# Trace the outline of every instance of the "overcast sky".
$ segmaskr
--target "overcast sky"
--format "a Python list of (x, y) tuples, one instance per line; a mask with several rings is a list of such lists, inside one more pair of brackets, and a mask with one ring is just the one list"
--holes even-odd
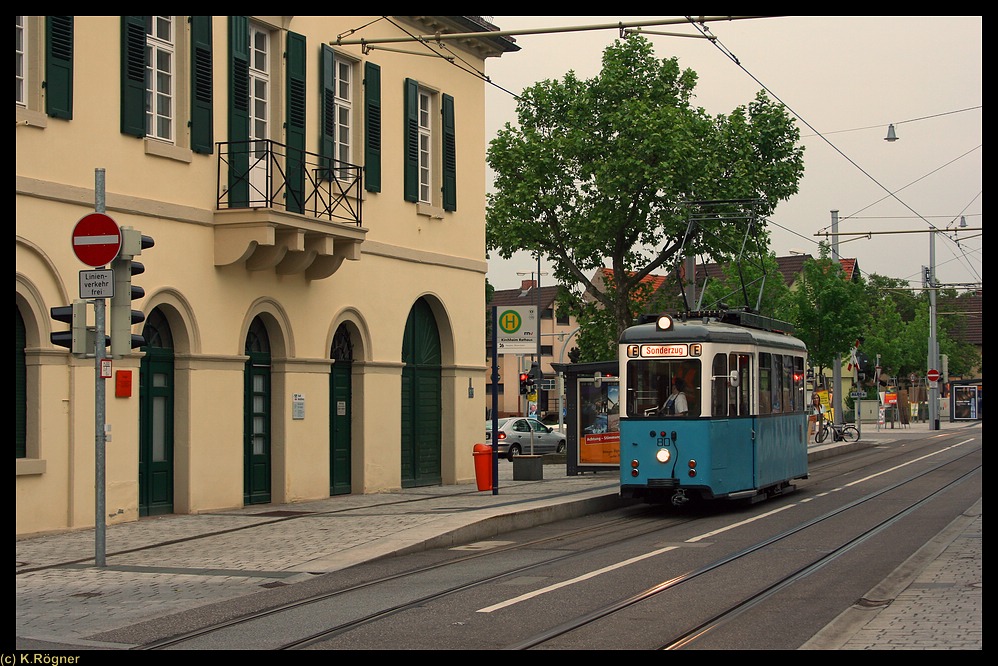
[[(735, 107), (749, 104), (761, 88), (786, 105), (800, 124), (806, 169), (797, 195), (780, 204), (770, 220), (774, 251), (781, 256), (795, 250), (817, 255), (822, 233), (831, 232), (832, 210), (838, 210), (839, 232), (874, 232), (867, 236), (839, 236), (841, 257), (857, 257), (861, 271), (910, 280), (912, 286), (921, 286), (921, 266), (930, 264), (930, 225), (940, 229), (958, 227), (963, 215), (968, 229), (983, 227), (982, 17), (773, 17), (711, 22), (706, 26), (717, 41), (651, 34), (667, 32), (700, 35), (691, 25), (651, 25), (641, 28), (654, 43), (658, 57), (678, 57), (680, 66), (698, 72), (695, 104), (713, 115), (730, 113)], [(603, 49), (619, 36), (619, 28), (556, 33), (559, 28), (668, 20), (681, 17), (608, 17), (496, 16), (491, 19), (500, 30), (551, 28), (552, 33), (513, 35), (521, 50), (487, 62), (487, 137), (490, 141), (506, 122), (515, 123), (516, 94), (538, 80), (561, 79), (569, 69), (585, 80), (599, 73)], [(982, 231), (957, 234), (935, 234), (936, 278), (943, 283), (982, 283)], [(517, 288), (523, 278), (517, 272), (536, 271), (536, 260), (526, 253), (507, 261), (494, 257), (490, 262), (488, 278), (497, 289)], [(885, 141), (890, 123), (894, 124), (898, 141)]]

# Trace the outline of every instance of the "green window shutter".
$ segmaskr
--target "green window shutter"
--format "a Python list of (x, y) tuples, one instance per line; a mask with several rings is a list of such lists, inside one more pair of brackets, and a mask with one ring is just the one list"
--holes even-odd
[(74, 44), (74, 16), (47, 16), (46, 21), (45, 50), (45, 70), (46, 112), (49, 117), (72, 119), (73, 107), (73, 66)]
[(287, 86), (286, 136), (288, 148), (287, 163), (287, 174), (288, 186), (285, 205), (289, 212), (304, 213), (304, 192), (306, 100), (306, 62), (307, 58), (306, 39), (303, 35), (289, 32), (287, 36), (287, 56), (286, 60)]
[(144, 16), (122, 16), (121, 49), (121, 133), (138, 137), (145, 137), (145, 67), (145, 53), (146, 43), (145, 20)]
[(364, 156), (365, 190), (372, 192), (381, 192), (381, 91), (380, 66), (370, 62), (365, 62), (364, 82), (365, 92), (365, 145)]
[(212, 16), (207, 16), (190, 16), (192, 41), (191, 50), (192, 65), (191, 70), (191, 86), (192, 92), (190, 125), (191, 129), (191, 148), (195, 153), (208, 154), (213, 153), (213, 126), (212, 45)]
[(406, 78), (405, 80), (404, 109), (404, 200), (414, 202), (418, 201), (418, 141), (419, 137), (418, 114), (418, 86), (416, 81)]
[(228, 180), (229, 187), (228, 196), (230, 207), (245, 207), (249, 200), (249, 30), (247, 16), (229, 16), (229, 59), (228, 154), (229, 167)]
[(442, 200), (444, 211), (456, 211), (456, 138), (454, 100), (452, 96), (443, 93), (442, 102), (443, 153), (442, 157), (443, 165)]
[(323, 43), (321, 50), (320, 78), (321, 82), (321, 109), (319, 147), (319, 152), (322, 159), (324, 173), (322, 177), (326, 180), (332, 180), (333, 176), (332, 170), (335, 157), (335, 109), (336, 73), (333, 49)]

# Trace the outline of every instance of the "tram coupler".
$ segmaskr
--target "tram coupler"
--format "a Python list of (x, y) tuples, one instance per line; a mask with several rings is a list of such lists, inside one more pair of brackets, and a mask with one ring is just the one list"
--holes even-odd
[(680, 489), (672, 496), (671, 501), (672, 505), (676, 507), (680, 507), (684, 505), (690, 501), (690, 498), (685, 495), (685, 490)]

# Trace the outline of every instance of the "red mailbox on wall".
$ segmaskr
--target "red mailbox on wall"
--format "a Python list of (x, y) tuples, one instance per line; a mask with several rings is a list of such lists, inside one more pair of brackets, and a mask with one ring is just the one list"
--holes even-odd
[(115, 397), (131, 397), (132, 393), (132, 370), (119, 370), (115, 372)]

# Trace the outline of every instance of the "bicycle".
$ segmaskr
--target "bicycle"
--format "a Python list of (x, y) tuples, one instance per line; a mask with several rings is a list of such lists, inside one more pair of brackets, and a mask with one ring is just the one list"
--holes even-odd
[(825, 441), (831, 430), (833, 442), (841, 441), (852, 442), (857, 441), (860, 436), (859, 430), (853, 424), (836, 424), (825, 421), (816, 433), (814, 438), (816, 443), (821, 443)]

